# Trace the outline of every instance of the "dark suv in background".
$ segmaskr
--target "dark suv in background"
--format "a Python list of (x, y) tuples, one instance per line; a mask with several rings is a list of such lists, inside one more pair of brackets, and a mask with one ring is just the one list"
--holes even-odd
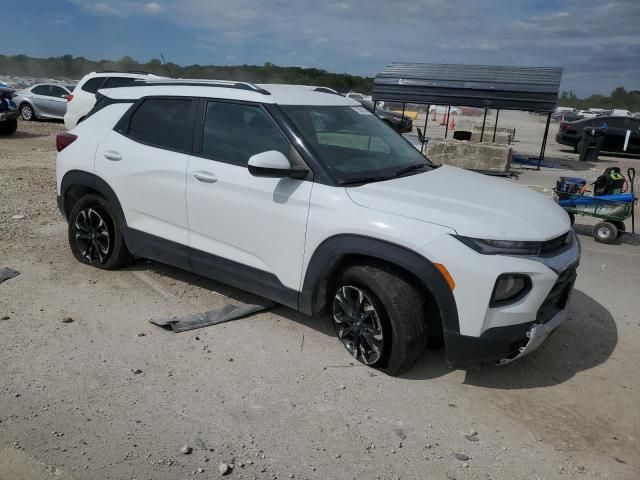
[[(556, 141), (561, 144), (573, 147), (576, 152), (584, 128), (605, 128), (605, 135), (602, 150), (609, 152), (622, 153), (640, 154), (640, 118), (616, 116), (602, 116), (593, 118), (579, 120), (571, 122), (561, 122), (556, 137)], [(627, 130), (630, 134), (625, 151), (624, 147)]]

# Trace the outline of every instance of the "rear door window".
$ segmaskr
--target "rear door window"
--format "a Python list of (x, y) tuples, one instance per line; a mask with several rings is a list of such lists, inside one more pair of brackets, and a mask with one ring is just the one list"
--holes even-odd
[(192, 100), (187, 98), (148, 98), (142, 102), (132, 115), (130, 121), (127, 134), (132, 139), (145, 144), (165, 149), (183, 152), (190, 152), (192, 135), (190, 130), (191, 120)]
[(33, 94), (46, 96), (50, 96), (49, 87), (48, 85), (41, 85), (34, 87), (31, 91)]
[(261, 107), (253, 105), (224, 102), (208, 102), (205, 115), (202, 150), (204, 156), (220, 161), (245, 166), (252, 155), (276, 149), (290, 159), (290, 143), (277, 127), (273, 121)]
[(60, 87), (55, 85), (51, 85), (50, 88), (50, 96), (52, 96), (58, 98), (62, 98), (70, 94), (64, 89)]
[(113, 88), (129, 86), (133, 84), (136, 79), (135, 78), (117, 77), (109, 77), (106, 82), (102, 88)]
[(89, 93), (96, 93), (97, 91), (105, 80), (105, 77), (95, 77), (90, 79), (82, 85), (81, 89)]

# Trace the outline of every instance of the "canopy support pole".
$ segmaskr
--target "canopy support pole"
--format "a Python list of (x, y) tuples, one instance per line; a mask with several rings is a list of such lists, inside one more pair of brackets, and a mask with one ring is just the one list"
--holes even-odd
[(551, 118), (551, 112), (549, 112), (547, 118), (546, 125), (543, 138), (540, 154), (538, 161), (537, 171), (538, 170), (540, 170), (540, 166), (545, 154), (547, 140), (548, 134)]
[(484, 111), (484, 115), (482, 127), (480, 141), (481, 144), (483, 140), (483, 138), (485, 128), (487, 113), (487, 108), (485, 107)]
[(426, 135), (428, 118), (429, 116), (430, 105), (428, 105), (425, 119), (424, 128), (421, 141), (422, 142), (421, 147), (421, 153), (423, 153), (424, 149)]
[(449, 126), (450, 108), (451, 108), (450, 105), (448, 105), (447, 112), (445, 130), (445, 134), (444, 138), (447, 139), (448, 130)]
[(496, 112), (496, 118), (494, 128), (492, 143), (495, 143), (496, 133), (498, 121), (500, 109), (497, 109)]

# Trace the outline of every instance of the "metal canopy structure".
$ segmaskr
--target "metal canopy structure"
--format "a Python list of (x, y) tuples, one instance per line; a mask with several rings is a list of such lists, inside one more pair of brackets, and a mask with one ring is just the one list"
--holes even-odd
[[(484, 136), (487, 109), (496, 109), (498, 116), (500, 109), (517, 110), (547, 113), (547, 121), (541, 150), (538, 160), (538, 168), (544, 156), (551, 114), (556, 109), (563, 68), (553, 67), (534, 67), (407, 63), (392, 63), (375, 77), (372, 95), (374, 103), (379, 101), (401, 103), (403, 107), (407, 103), (434, 105), (480, 107), (485, 110), (482, 131)], [(494, 129), (494, 139), (497, 120)]]
[(377, 101), (382, 101), (444, 105), (466, 106), (495, 109), (507, 109), (540, 112), (553, 112), (556, 108), (563, 68), (547, 67), (527, 67), (406, 63), (392, 63), (375, 77), (372, 98)]

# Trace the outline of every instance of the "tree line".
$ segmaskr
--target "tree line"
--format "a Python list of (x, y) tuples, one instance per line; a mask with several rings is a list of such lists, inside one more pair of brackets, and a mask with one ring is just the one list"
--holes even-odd
[(559, 97), (559, 106), (570, 107), (580, 109), (596, 108), (609, 109), (615, 108), (628, 110), (632, 112), (640, 112), (640, 90), (634, 90), (628, 91), (623, 87), (618, 87), (612, 90), (610, 96), (600, 95), (592, 95), (587, 98), (579, 98), (571, 91), (562, 91)]
[(218, 66), (198, 64), (183, 66), (172, 63), (165, 64), (158, 59), (153, 59), (145, 63), (140, 63), (128, 56), (115, 61), (109, 60), (94, 61), (86, 58), (69, 55), (45, 58), (36, 58), (25, 55), (0, 55), (0, 74), (45, 78), (65, 78), (78, 80), (87, 73), (94, 71), (140, 71), (177, 78), (215, 79), (242, 81), (257, 83), (276, 83), (299, 84), (330, 87), (340, 92), (356, 91), (370, 94), (373, 84), (373, 79), (344, 73), (332, 73), (322, 69), (278, 66), (271, 63), (259, 65)]

